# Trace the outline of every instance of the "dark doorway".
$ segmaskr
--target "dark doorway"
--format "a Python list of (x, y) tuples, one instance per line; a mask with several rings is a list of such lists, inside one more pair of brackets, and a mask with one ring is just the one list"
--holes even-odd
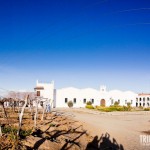
[(105, 103), (105, 99), (101, 99), (100, 104), (100, 106), (104, 106), (104, 108), (106, 104)]

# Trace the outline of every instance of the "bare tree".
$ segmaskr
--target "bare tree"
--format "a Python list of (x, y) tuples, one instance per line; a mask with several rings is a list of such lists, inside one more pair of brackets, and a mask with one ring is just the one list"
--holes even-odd
[(0, 98), (0, 106), (2, 107), (3, 117), (3, 118), (7, 118), (7, 113), (4, 106), (4, 101), (5, 103), (7, 99), (6, 100), (5, 98), (1, 100)]
[(19, 127), (17, 135), (19, 136), (20, 131), (22, 123), (22, 119), (24, 114), (25, 107), (26, 107), (29, 96), (30, 95), (26, 96), (24, 105), (23, 106), (21, 112), (19, 116)]
[(37, 125), (37, 121), (38, 111), (38, 107), (40, 100), (41, 99), (37, 98), (35, 99), (36, 105), (34, 117), (34, 127), (35, 129)]

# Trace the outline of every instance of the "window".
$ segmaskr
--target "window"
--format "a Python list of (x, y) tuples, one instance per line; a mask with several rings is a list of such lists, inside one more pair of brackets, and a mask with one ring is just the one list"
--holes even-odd
[(125, 100), (125, 104), (127, 104), (127, 100)]
[(131, 105), (133, 102), (133, 100), (131, 100)]
[(37, 91), (37, 96), (40, 96), (40, 91)]
[(136, 98), (136, 102), (138, 102), (138, 98)]
[(43, 106), (43, 101), (41, 101), (40, 104), (40, 106), (44, 107)]
[(94, 99), (91, 99), (91, 102), (94, 103)]
[(140, 100), (141, 102), (141, 97)]
[(74, 103), (76, 103), (76, 98), (73, 99)]
[(149, 101), (149, 97), (147, 97), (147, 101)]
[(120, 100), (118, 100), (119, 105), (120, 104)]
[(68, 98), (65, 98), (65, 103), (69, 102), (68, 101)]
[(83, 99), (83, 102), (86, 103), (86, 99)]
[(143, 98), (143, 101), (145, 101), (145, 98)]

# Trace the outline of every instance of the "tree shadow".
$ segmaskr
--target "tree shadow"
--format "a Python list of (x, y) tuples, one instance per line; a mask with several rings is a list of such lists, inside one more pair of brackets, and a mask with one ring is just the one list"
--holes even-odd
[(115, 138), (114, 137), (111, 141), (110, 136), (110, 135), (109, 133), (105, 133), (105, 136), (103, 133), (99, 139), (98, 136), (95, 136), (92, 141), (87, 144), (86, 150), (124, 150), (124, 148), (122, 144), (118, 144)]
[[(65, 143), (62, 147), (61, 150), (71, 149), (70, 148), (74, 145), (78, 145), (76, 146), (80, 147), (79, 143), (75, 141), (78, 139), (83, 135), (86, 134), (86, 131), (76, 131), (77, 129), (81, 127), (82, 126), (79, 126), (73, 129), (65, 130), (54, 130), (51, 132), (44, 131), (44, 132), (39, 129), (37, 129), (34, 133), (33, 131), (32, 136), (40, 137), (41, 139), (36, 142), (33, 147), (33, 149), (38, 149), (40, 146), (41, 145), (46, 141), (44, 140), (51, 140), (49, 141), (58, 143), (60, 142), (56, 139), (60, 136), (63, 135), (64, 137)], [(74, 133), (77, 134), (76, 137), (75, 137), (72, 139), (71, 140), (67, 138), (65, 138), (65, 135), (72, 134)], [(45, 133), (49, 136), (46, 137), (43, 137), (43, 133)]]

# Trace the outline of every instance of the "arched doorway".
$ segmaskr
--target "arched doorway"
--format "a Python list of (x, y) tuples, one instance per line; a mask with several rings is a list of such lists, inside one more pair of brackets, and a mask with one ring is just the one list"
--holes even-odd
[(104, 106), (104, 108), (106, 104), (105, 103), (105, 99), (101, 99), (100, 104), (100, 106)]

